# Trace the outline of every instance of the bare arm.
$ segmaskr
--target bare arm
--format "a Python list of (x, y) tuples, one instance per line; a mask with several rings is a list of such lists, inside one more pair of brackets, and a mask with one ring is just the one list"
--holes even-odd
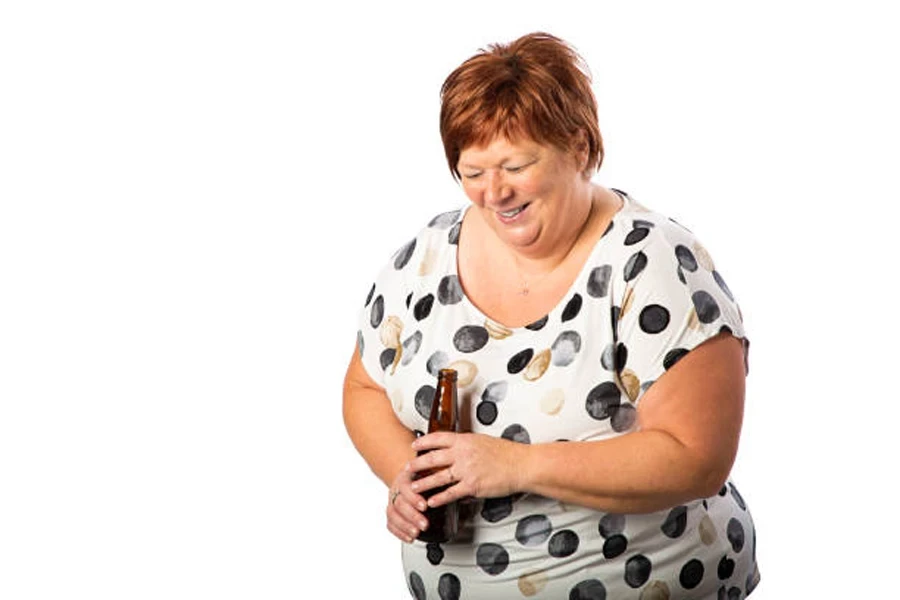
[(371, 379), (360, 361), (358, 352), (354, 351), (345, 377), (343, 389), (343, 416), (346, 429), (357, 450), (362, 456), (374, 473), (389, 487), (405, 465), (415, 454), (410, 445), (414, 439), (414, 434), (398, 421), (384, 389)]
[[(465, 495), (484, 497), (519, 491), (535, 493), (609, 512), (634, 513), (658, 511), (694, 499), (714, 495), (726, 480), (737, 451), (743, 411), (745, 374), (741, 341), (727, 335), (719, 335), (688, 353), (648, 390), (638, 405), (638, 430), (613, 439), (591, 442), (566, 442), (526, 445), (475, 434), (434, 434), (418, 440), (415, 447), (441, 449), (415, 459), (414, 470), (446, 465), (458, 484), (428, 501), (435, 506)], [(420, 490), (448, 483), (449, 476), (442, 471), (420, 481)], [(484, 464), (503, 465), (502, 473), (485, 473)]]

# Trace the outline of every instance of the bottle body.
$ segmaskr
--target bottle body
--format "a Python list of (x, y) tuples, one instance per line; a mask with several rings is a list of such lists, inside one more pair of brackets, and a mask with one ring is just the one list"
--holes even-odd
[[(438, 374), (438, 380), (429, 420), (428, 433), (439, 431), (446, 431), (457, 432), (459, 428), (457, 387), (456, 382), (456, 371), (451, 369), (441, 369)], [(459, 504), (455, 501), (442, 506), (426, 509), (425, 516), (429, 524), (427, 528), (420, 533), (417, 539), (425, 542), (444, 543), (450, 541), (457, 535), (459, 516)], [(447, 489), (452, 483), (448, 485), (426, 491), (421, 494), (427, 499)], [(419, 477), (425, 477), (435, 471), (420, 472)]]

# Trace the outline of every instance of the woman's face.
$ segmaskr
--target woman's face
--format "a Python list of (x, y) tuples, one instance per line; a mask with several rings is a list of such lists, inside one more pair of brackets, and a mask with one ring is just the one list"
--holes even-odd
[(590, 182), (582, 174), (586, 157), (528, 140), (512, 141), (499, 137), (484, 146), (465, 148), (460, 155), (458, 167), (464, 191), (475, 206), (479, 209), (484, 220), (504, 243), (525, 254), (539, 255), (553, 252), (555, 245), (565, 239), (584, 217), (584, 206), (577, 205), (589, 200)]

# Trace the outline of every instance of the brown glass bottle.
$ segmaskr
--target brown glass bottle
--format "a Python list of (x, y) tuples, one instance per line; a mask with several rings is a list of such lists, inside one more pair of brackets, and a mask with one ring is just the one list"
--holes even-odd
[[(437, 386), (429, 418), (428, 433), (443, 431), (457, 432), (459, 428), (457, 387), (457, 372), (452, 369), (440, 369), (438, 376)], [(459, 515), (458, 503), (455, 501), (442, 506), (426, 509), (425, 516), (429, 524), (427, 528), (420, 533), (417, 539), (426, 542), (444, 543), (452, 540), (457, 535)], [(427, 499), (448, 488), (451, 484), (425, 491), (421, 495)], [(437, 471), (423, 471), (418, 474), (419, 479)], [(421, 451), (420, 455), (429, 451)]]

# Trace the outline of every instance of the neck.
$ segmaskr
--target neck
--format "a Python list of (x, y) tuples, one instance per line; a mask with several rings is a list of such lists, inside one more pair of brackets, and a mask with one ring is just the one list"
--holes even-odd
[(593, 187), (589, 185), (585, 191), (587, 198), (585, 202), (578, 203), (578, 212), (573, 215), (572, 222), (576, 226), (566, 225), (562, 236), (552, 244), (550, 251), (530, 253), (512, 249), (513, 257), (520, 274), (529, 278), (541, 277), (553, 271), (570, 255), (588, 229), (594, 213), (595, 200)]

